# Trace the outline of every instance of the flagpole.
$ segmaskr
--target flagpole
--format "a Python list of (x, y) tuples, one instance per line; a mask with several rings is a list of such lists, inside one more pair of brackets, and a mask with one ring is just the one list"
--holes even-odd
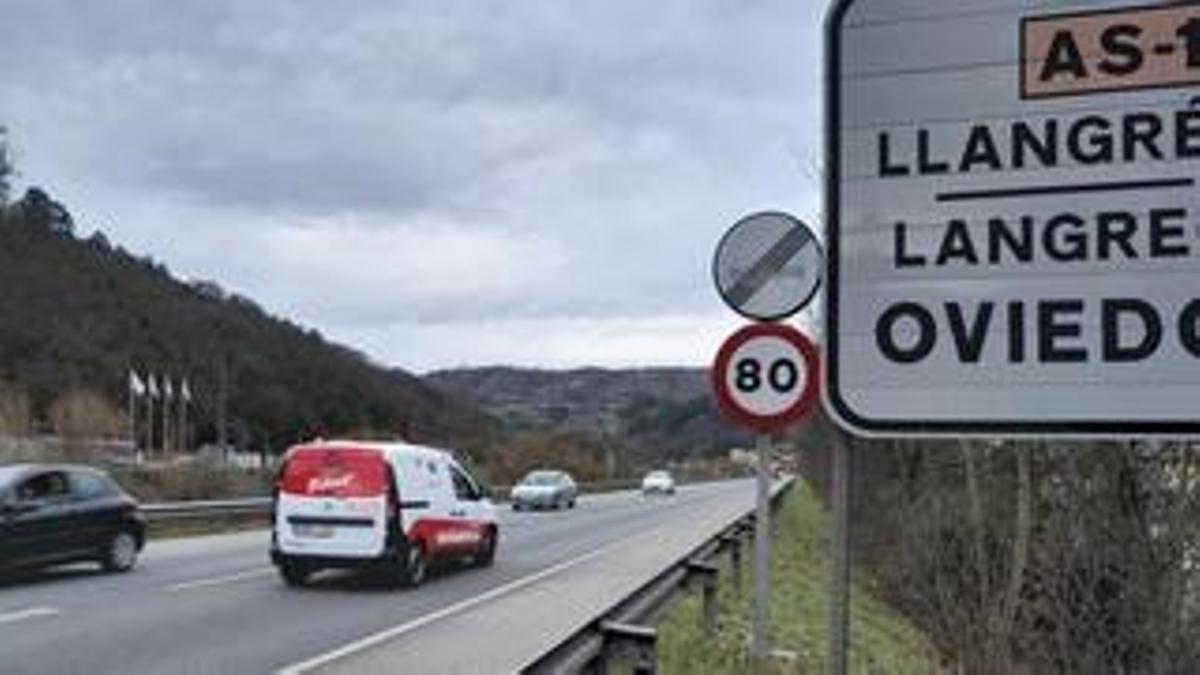
[(190, 397), (187, 380), (183, 378), (179, 394), (178, 420), (177, 429), (177, 447), (182, 453), (188, 450), (187, 428), (186, 424), (187, 416), (187, 407)]
[(160, 392), (163, 396), (162, 417), (162, 453), (164, 458), (168, 457), (170, 446), (169, 426), (170, 406), (171, 402), (169, 393), (170, 389), (169, 378), (163, 379), (163, 386)]
[(146, 427), (146, 451), (148, 456), (153, 454), (154, 448), (154, 401), (157, 397), (157, 388), (154, 382), (154, 375), (150, 374), (147, 379), (147, 395), (146, 400), (147, 404), (146, 413), (147, 422)]
[(128, 374), (128, 386), (129, 402), (128, 406), (129, 416), (129, 433), (131, 441), (131, 445), (134, 455), (136, 463), (141, 464), (141, 453), (137, 436), (136, 421), (136, 405), (137, 395), (135, 385), (135, 375), (131, 368)]

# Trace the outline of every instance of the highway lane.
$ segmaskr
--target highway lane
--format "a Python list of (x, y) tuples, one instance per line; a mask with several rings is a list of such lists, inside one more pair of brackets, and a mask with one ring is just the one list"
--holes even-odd
[(317, 578), (311, 589), (288, 589), (276, 577), (266, 558), (268, 535), (264, 531), (149, 544), (140, 568), (129, 575), (101, 575), (81, 566), (0, 583), (0, 668), (4, 674), (268, 673), (393, 627), (416, 621), (554, 567), (570, 563), (604, 547), (614, 547), (648, 529), (683, 520), (704, 500), (753, 491), (749, 481), (685, 487), (675, 498), (644, 499), (630, 492), (583, 497), (575, 511), (534, 513), (502, 511), (502, 541), (494, 568), (483, 570), (449, 569), (434, 576), (421, 589), (396, 591), (383, 588), (366, 576), (332, 572)]

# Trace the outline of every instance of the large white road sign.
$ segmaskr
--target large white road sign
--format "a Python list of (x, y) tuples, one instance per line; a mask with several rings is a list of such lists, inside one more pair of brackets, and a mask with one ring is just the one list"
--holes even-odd
[(828, 21), (828, 211), (827, 396), (830, 410), (846, 424), (865, 433), (1187, 434), (1200, 431), (1200, 100), (1200, 5), (1095, 1), (838, 0)]

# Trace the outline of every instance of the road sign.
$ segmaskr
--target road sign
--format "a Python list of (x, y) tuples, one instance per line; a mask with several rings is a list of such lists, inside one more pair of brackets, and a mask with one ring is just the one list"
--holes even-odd
[(778, 431), (802, 418), (818, 400), (819, 384), (819, 352), (806, 336), (795, 329), (782, 324), (762, 323), (744, 327), (727, 339), (720, 349), (711, 371), (713, 384), (719, 406), (726, 415), (742, 425), (762, 433)]
[(717, 248), (712, 267), (714, 281), (719, 294), (730, 308), (748, 318), (765, 321), (774, 321), (793, 315), (809, 303), (820, 286), (823, 264), (823, 252), (812, 232), (802, 221), (782, 212), (761, 212), (741, 219), (725, 234)]
[(1178, 434), (1200, 432), (1200, 225), (1200, 189), (1200, 106), (1193, 103), (1200, 77), (1200, 5), (1158, 4), (1067, 0), (1033, 3), (993, 2), (982, 11), (963, 11), (960, 3), (836, 0), (828, 25), (827, 154), (829, 277), (827, 300), (827, 395), (830, 411), (851, 427), (866, 433)]

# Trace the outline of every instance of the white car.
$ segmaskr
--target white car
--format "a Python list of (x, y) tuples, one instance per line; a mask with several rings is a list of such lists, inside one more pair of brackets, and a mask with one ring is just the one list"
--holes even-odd
[(275, 492), (271, 558), (287, 585), (303, 585), (312, 573), (325, 568), (376, 569), (402, 585), (416, 586), (424, 580), (428, 562), (435, 559), (470, 558), (479, 566), (491, 565), (498, 541), (498, 526), (495, 508), (486, 493), (448, 451), (402, 443), (343, 441), (320, 441), (290, 448), (283, 459)]
[(643, 479), (641, 488), (644, 495), (659, 494), (672, 495), (675, 493), (676, 485), (674, 480), (670, 473), (659, 470), (648, 473)]

